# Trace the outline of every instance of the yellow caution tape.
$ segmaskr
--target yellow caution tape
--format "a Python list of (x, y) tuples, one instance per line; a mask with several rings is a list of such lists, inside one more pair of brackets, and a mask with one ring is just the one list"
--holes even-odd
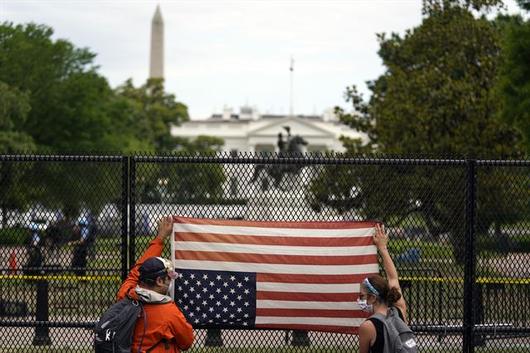
[(67, 281), (110, 281), (121, 282), (121, 277), (119, 276), (100, 275), (92, 276), (61, 275), (0, 275), (0, 280), (34, 280)]
[[(112, 276), (108, 275), (84, 276), (68, 275), (0, 275), (0, 280), (43, 280), (66, 281), (108, 281), (121, 282), (121, 277), (116, 275)], [(481, 284), (505, 284), (528, 285), (530, 284), (530, 278), (518, 278), (494, 277), (490, 278), (484, 277), (478, 277), (475, 282)], [(427, 276), (404, 276), (399, 279), (403, 281), (420, 282), (457, 283), (463, 283), (465, 279), (458, 277), (453, 278), (451, 277), (443, 277), (435, 276), (431, 277)]]

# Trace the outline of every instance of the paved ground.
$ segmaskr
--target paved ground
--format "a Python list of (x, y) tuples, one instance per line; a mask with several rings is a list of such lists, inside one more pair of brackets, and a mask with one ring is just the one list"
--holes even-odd
[[(226, 347), (288, 347), (289, 343), (285, 342), (286, 335), (284, 331), (225, 331), (221, 334)], [(51, 328), (49, 334), (53, 348), (86, 349), (90, 349), (92, 342), (92, 331), (85, 329)], [(12, 328), (0, 327), (0, 352), (10, 352), (16, 347), (31, 347), (35, 332), (34, 328)], [(312, 346), (329, 347), (346, 347), (352, 349), (358, 348), (357, 336), (325, 333), (311, 332), (309, 336)], [(427, 348), (442, 351), (446, 349), (459, 349), (462, 345), (462, 336), (447, 336), (439, 340), (437, 335), (422, 335), (417, 337), (419, 348)], [(520, 338), (488, 340), (482, 348), (484, 352), (496, 352), (502, 348), (521, 348), (523, 352), (530, 348), (530, 337)], [(205, 331), (199, 329), (196, 333), (197, 339), (193, 347), (204, 347)], [(287, 338), (292, 337), (288, 334)]]

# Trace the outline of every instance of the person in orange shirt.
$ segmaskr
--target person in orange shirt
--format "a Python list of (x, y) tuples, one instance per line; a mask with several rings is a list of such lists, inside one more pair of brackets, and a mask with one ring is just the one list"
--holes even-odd
[(150, 243), (147, 249), (134, 266), (118, 291), (117, 299), (121, 300), (127, 296), (132, 299), (141, 301), (145, 307), (142, 316), (138, 318), (135, 326), (131, 352), (150, 352), (154, 353), (165, 352), (177, 353), (190, 348), (194, 340), (194, 335), (192, 327), (170, 296), (170, 288), (177, 275), (170, 261), (161, 257), (165, 241), (172, 233), (172, 216), (161, 218), (158, 225), (158, 234)]

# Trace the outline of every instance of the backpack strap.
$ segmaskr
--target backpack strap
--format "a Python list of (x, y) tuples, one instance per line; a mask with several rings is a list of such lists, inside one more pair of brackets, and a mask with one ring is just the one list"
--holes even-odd
[(372, 315), (368, 318), (371, 319), (369, 318), (374, 318), (384, 323), (386, 318), (386, 316), (380, 313), (376, 313)]
[(375, 313), (368, 318), (375, 318), (379, 320), (384, 322), (387, 318), (394, 316), (399, 317), (401, 318), (399, 314), (398, 309), (394, 307), (389, 307), (386, 315), (379, 313)]
[(142, 337), (141, 337), (138, 349), (138, 353), (141, 353), (141, 349), (144, 337), (146, 332), (147, 322), (146, 312), (143, 305), (142, 305), (140, 301), (138, 301), (138, 302), (142, 309), (142, 314), (144, 322), (144, 327)]
[[(142, 314), (144, 323), (144, 327), (142, 337), (141, 337), (138, 349), (138, 353), (141, 353), (143, 341), (146, 333), (147, 323), (147, 315), (142, 301), (140, 300), (136, 300), (131, 298), (127, 292), (127, 298), (132, 301), (137, 302), (140, 306), (142, 310)], [(163, 341), (166, 346), (166, 348), (169, 348), (169, 344), (167, 340), (166, 339), (162, 339), (150, 347), (144, 352), (149, 353), (154, 349), (161, 343), (162, 343)]]

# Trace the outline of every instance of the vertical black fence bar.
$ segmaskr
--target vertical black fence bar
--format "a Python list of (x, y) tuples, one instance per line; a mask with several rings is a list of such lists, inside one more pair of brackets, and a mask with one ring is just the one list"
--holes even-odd
[(473, 300), (475, 297), (475, 241), (476, 207), (476, 161), (469, 158), (466, 162), (466, 170), (465, 221), (465, 257), (464, 280), (464, 319), (463, 350), (464, 353), (474, 353), (474, 309)]
[(129, 159), (130, 172), (129, 175), (129, 203), (128, 207), (129, 217), (129, 258), (131, 267), (135, 263), (136, 259), (135, 255), (136, 239), (136, 164), (137, 162), (134, 156)]
[[(49, 284), (47, 279), (40, 279), (35, 282), (36, 290), (37, 302), (37, 306), (35, 320), (38, 322), (48, 322), (49, 318)], [(49, 334), (49, 326), (36, 326), (34, 333), (33, 345), (38, 346), (51, 345), (51, 340)], [(45, 276), (45, 272), (41, 270), (39, 273), (40, 276)]]
[(121, 183), (122, 187), (121, 206), (121, 276), (123, 281), (127, 276), (129, 268), (128, 247), (128, 242), (129, 238), (128, 233), (128, 215), (127, 211), (129, 202), (129, 189), (130, 185), (129, 170), (129, 157), (123, 155), (122, 160), (122, 179)]

